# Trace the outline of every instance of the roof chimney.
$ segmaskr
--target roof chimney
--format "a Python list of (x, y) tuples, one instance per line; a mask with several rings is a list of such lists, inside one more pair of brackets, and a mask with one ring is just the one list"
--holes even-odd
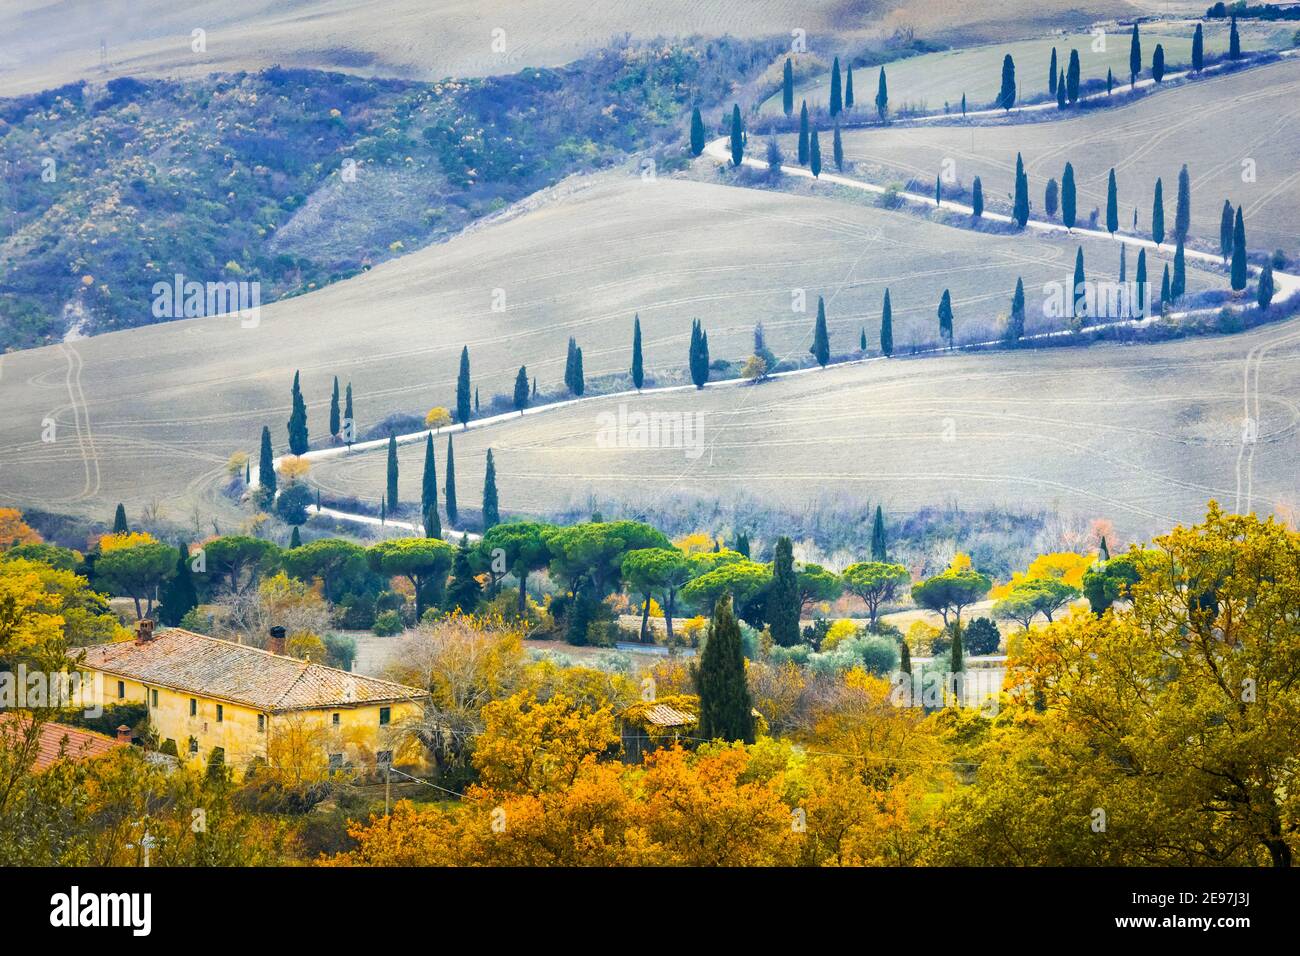
[(152, 641), (154, 637), (154, 620), (147, 618), (142, 618), (137, 623), (137, 643), (146, 643)]
[(269, 628), (269, 637), (267, 646), (267, 650), (272, 653), (278, 655), (284, 655), (286, 651), (285, 627), (277, 625)]
[(120, 725), (116, 730), (116, 739), (121, 742), (129, 744), (132, 740), (132, 732), (130, 727), (126, 725)]

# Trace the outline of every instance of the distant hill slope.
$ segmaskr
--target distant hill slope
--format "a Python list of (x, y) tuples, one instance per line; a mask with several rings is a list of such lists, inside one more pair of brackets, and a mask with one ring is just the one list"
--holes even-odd
[[(528, 0), (188, 0), (9, 0), (0, 7), (0, 94), (28, 93), (58, 86), (76, 79), (128, 75), (204, 75), (210, 71), (256, 70), (274, 65), (341, 70), (422, 81), (513, 72), (525, 66), (554, 66), (574, 60), (624, 33), (642, 41), (661, 36), (789, 37), (792, 30), (803, 29), (813, 43), (888, 33), (900, 28), (962, 35), (965, 43), (1085, 24), (1096, 18), (1132, 13), (1134, 5), (1124, 0), (986, 0), (974, 4), (929, 0), (746, 0), (733, 2), (690, 0)], [(204, 29), (204, 50), (193, 50), (192, 31)], [(502, 41), (493, 47), (494, 29)]]
[[(0, 357), (0, 501), (78, 514), (107, 515), (121, 499), (133, 515), (157, 496), (176, 521), (198, 511), (230, 522), (234, 511), (215, 494), (226, 458), (237, 449), (254, 452), (262, 425), (271, 427), (277, 452), (284, 451), (292, 374), (300, 368), (313, 441), (321, 441), (333, 377), (353, 382), (359, 430), (365, 435), (393, 414), (420, 415), (431, 406), (452, 406), (460, 348), (470, 348), (473, 379), (485, 410), (509, 394), (519, 365), (526, 365), (543, 395), (562, 390), (565, 344), (572, 335), (583, 349), (588, 385), (628, 375), (633, 314), (641, 315), (647, 378), (659, 382), (684, 382), (691, 319), (704, 321), (713, 359), (740, 361), (753, 350), (754, 327), (761, 321), (770, 350), (800, 362), (807, 357), (818, 295), (825, 296), (833, 354), (853, 352), (862, 330), (877, 351), (882, 293), (891, 289), (896, 349), (901, 353), (936, 338), (935, 311), (942, 289), (951, 287), (958, 340), (996, 334), (998, 316), (1006, 314), (1017, 275), (1026, 281), (1029, 326), (1042, 322), (1042, 284), (1068, 281), (1077, 245), (1073, 240), (983, 234), (934, 224), (915, 215), (809, 197), (660, 177), (651, 183), (630, 172), (599, 174), (590, 185), (509, 221), (492, 224), (381, 265), (359, 277), (265, 308), (257, 328), (243, 328), (235, 318), (189, 319)], [(1090, 276), (1114, 277), (1119, 254), (1110, 241), (1084, 241)], [(900, 366), (942, 392), (949, 363), (928, 360)], [(467, 502), (480, 479), (470, 458), (463, 467)], [(1223, 281), (1191, 268), (1192, 290)], [(1086, 369), (1092, 352), (1067, 349), (1068, 361)], [(381, 490), (366, 481), (351, 490), (376, 499)], [(56, 441), (41, 441), (46, 418), (57, 424)], [(526, 500), (502, 468), (516, 508)], [(852, 465), (866, 474), (876, 467), (874, 454)], [(796, 289), (805, 293), (805, 312), (792, 311)], [(980, 455), (977, 443), (959, 446), (963, 455)], [(1011, 359), (980, 356), (998, 369)], [(1152, 275), (1164, 265), (1152, 256)]]

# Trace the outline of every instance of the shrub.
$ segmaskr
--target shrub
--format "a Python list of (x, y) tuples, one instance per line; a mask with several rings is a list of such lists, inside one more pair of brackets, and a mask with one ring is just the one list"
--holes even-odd
[(398, 634), (404, 629), (400, 614), (394, 610), (386, 610), (376, 616), (372, 629), (377, 636), (390, 636)]
[(974, 655), (988, 655), (996, 653), (1000, 645), (1001, 638), (1000, 633), (995, 623), (987, 617), (979, 617), (971, 620), (963, 630), (963, 645), (967, 654)]

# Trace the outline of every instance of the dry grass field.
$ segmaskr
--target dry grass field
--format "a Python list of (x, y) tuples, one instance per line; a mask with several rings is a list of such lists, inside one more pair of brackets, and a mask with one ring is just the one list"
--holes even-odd
[[(193, 319), (106, 335), (61, 346), (14, 353), (0, 359), (0, 502), (104, 516), (119, 499), (134, 513), (156, 498), (174, 518), (229, 507), (213, 500), (224, 462), (234, 449), (254, 451), (262, 424), (269, 425), (281, 451), (293, 372), (300, 368), (314, 436), (322, 437), (333, 375), (354, 385), (358, 426), (362, 434), (390, 414), (452, 405), (460, 349), (468, 344), (483, 404), (510, 391), (519, 364), (526, 364), (543, 394), (561, 390), (566, 341), (572, 334), (583, 348), (587, 381), (627, 374), (633, 314), (641, 314), (648, 377), (661, 383), (684, 381), (691, 319), (703, 319), (714, 358), (741, 360), (752, 350), (753, 327), (760, 321), (777, 356), (806, 357), (818, 295), (826, 296), (833, 353), (851, 353), (863, 328), (875, 352), (883, 290), (891, 288), (897, 353), (936, 337), (935, 310), (943, 288), (952, 289), (958, 340), (993, 336), (1019, 275), (1028, 290), (1028, 328), (1041, 324), (1042, 283), (1068, 280), (1077, 248), (1074, 240), (982, 234), (932, 223), (918, 215), (818, 198), (665, 178), (648, 185), (629, 172), (568, 184), (530, 211), (378, 267), (361, 277), (264, 308), (257, 328), (242, 328), (237, 318)], [(1083, 242), (1091, 276), (1113, 278), (1120, 254), (1109, 240)], [(1190, 290), (1223, 283), (1219, 276), (1189, 269)], [(791, 312), (792, 290), (807, 290), (807, 312)], [(57, 440), (41, 442), (43, 421), (56, 422)], [(492, 311), (497, 289), (504, 295), (503, 312)], [(355, 489), (378, 499), (377, 484)]]
[[(989, 202), (1004, 201), (1013, 186), (1016, 152), (1023, 154), (1029, 179), (1032, 216), (1042, 216), (1044, 188), (1049, 177), (1060, 181), (1066, 161), (1074, 163), (1081, 220), (1094, 208), (1105, 209), (1108, 171), (1114, 166), (1119, 186), (1121, 228), (1131, 227), (1135, 207), (1140, 230), (1149, 230), (1155, 179), (1163, 178), (1167, 227), (1172, 221), (1179, 167), (1188, 164), (1192, 190), (1192, 234), (1217, 246), (1221, 208), (1225, 198), (1244, 207), (1248, 243), (1252, 250), (1282, 248), (1292, 257), (1300, 253), (1300, 175), (1294, 160), (1300, 147), (1300, 58), (1287, 60), (1154, 93), (1128, 106), (1091, 112), (1061, 120), (1028, 124), (909, 126), (845, 131), (843, 138), (846, 161), (860, 166), (865, 177), (875, 182), (917, 180), (931, 184), (946, 160), (951, 160), (958, 180), (968, 187), (978, 174)], [(1254, 160), (1255, 181), (1244, 181), (1245, 160)]]
[[(1022, 37), (1069, 22), (1081, 23), (1134, 10), (1125, 0), (1043, 0), (1028, 17), (1022, 5), (1006, 0), (975, 5), (948, 0), (748, 0), (741, 6), (695, 0), (604, 0), (596, 4), (566, 0), (532, 0), (523, 4), (482, 0), (192, 0), (184, 5), (167, 0), (10, 0), (0, 8), (0, 94), (11, 95), (51, 88), (81, 78), (95, 79), (123, 75), (179, 75), (282, 66), (311, 67), (424, 80), (503, 73), (529, 66), (559, 65), (626, 33), (637, 39), (694, 35), (750, 37), (787, 36), (793, 28), (850, 43), (909, 27), (933, 33), (959, 30), (969, 43), (1008, 32)], [(192, 31), (205, 30), (206, 49), (193, 50)], [(493, 30), (504, 30), (504, 48), (493, 49)], [(101, 41), (108, 70), (101, 74)]]

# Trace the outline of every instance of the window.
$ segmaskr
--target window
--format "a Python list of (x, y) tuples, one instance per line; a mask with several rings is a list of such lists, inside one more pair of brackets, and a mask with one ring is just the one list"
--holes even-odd
[(259, 714), (257, 717), (257, 731), (260, 733), (265, 731), (265, 715)]
[(125, 687), (123, 681), (117, 681), (117, 696), (119, 700), (125, 698)]
[(188, 743), (189, 744), (188, 748), (191, 755), (197, 755), (199, 747), (197, 739), (195, 737), (191, 736)]
[(151, 704), (155, 709), (158, 705), (158, 693), (157, 689), (151, 689)]
[(387, 707), (381, 707), (379, 713), (379, 722), (380, 726), (384, 726), (390, 724), (391, 714), (391, 708)]
[(192, 717), (197, 715), (197, 703), (196, 699), (191, 698), (189, 702), (189, 713)]
[(333, 713), (332, 718), (332, 725), (336, 727), (340, 725), (340, 713)]
[(216, 722), (223, 722), (224, 713), (223, 710), (223, 705), (219, 704), (216, 707)]

